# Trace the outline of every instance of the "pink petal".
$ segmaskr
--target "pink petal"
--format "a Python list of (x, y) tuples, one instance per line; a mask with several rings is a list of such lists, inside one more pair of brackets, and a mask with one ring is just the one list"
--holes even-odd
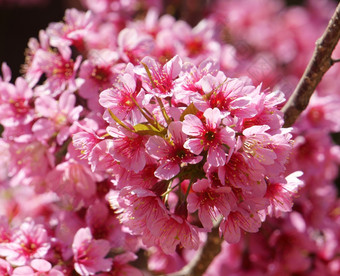
[(35, 108), (37, 112), (41, 115), (45, 117), (50, 117), (57, 113), (58, 108), (57, 103), (52, 97), (48, 96), (40, 96), (35, 102)]
[(235, 243), (239, 242), (241, 235), (240, 229), (238, 225), (231, 219), (227, 219), (221, 222), (220, 226), (220, 230), (223, 234), (225, 240), (229, 243)]
[(77, 254), (77, 250), (82, 247), (84, 242), (92, 240), (92, 235), (90, 229), (90, 228), (86, 227), (88, 228), (80, 228), (77, 232), (74, 237), (74, 240), (72, 245), (73, 253), (76, 254)]
[(146, 148), (148, 152), (152, 157), (157, 158), (162, 158), (166, 157), (169, 153), (169, 146), (164, 139), (158, 136), (151, 136), (146, 144)]
[(199, 154), (202, 152), (203, 148), (203, 144), (201, 143), (201, 139), (197, 138), (187, 140), (184, 144), (183, 147), (187, 149), (191, 152), (198, 155)]
[(36, 270), (40, 272), (45, 272), (49, 271), (52, 267), (51, 263), (43, 259), (35, 259), (31, 261), (31, 266)]
[(161, 179), (168, 180), (175, 176), (176, 175), (180, 172), (180, 168), (178, 163), (174, 162), (166, 162), (157, 168), (154, 174), (156, 177)]
[(40, 140), (46, 140), (48, 139), (53, 135), (55, 131), (55, 127), (53, 123), (49, 120), (44, 118), (41, 118), (34, 123), (32, 127), (32, 130), (36, 137)]
[(9, 82), (11, 79), (11, 70), (9, 66), (8, 67), (7, 63), (3, 62), (1, 67), (2, 71), (3, 79), (4, 82)]
[(28, 266), (21, 266), (23, 267), (18, 267), (13, 270), (13, 272), (12, 276), (31, 276), (35, 274), (32, 268)]
[(59, 106), (60, 110), (67, 114), (73, 110), (76, 100), (75, 95), (70, 93), (65, 92), (63, 93), (62, 93), (59, 99)]
[(136, 81), (133, 76), (132, 76), (129, 74), (124, 74), (121, 78), (122, 82), (123, 80), (124, 86), (126, 89), (128, 93), (133, 94), (131, 93), (135, 92), (136, 86)]
[(219, 109), (217, 108), (213, 108), (215, 109), (208, 108), (204, 113), (204, 117), (206, 118), (206, 122), (207, 126), (211, 129), (216, 129), (219, 125), (221, 121), (221, 114)]
[(184, 117), (186, 119), (183, 121), (183, 125), (182, 130), (185, 134), (193, 136), (197, 136), (201, 135), (204, 130), (204, 129), (203, 125), (201, 121), (197, 116), (190, 114), (189, 114)]
[(226, 160), (226, 153), (223, 149), (222, 147), (218, 146), (217, 147), (213, 147), (209, 148), (207, 158), (207, 162), (213, 166), (217, 167), (222, 166), (225, 164)]
[(181, 71), (182, 67), (182, 62), (181, 58), (177, 55), (174, 57), (164, 65), (164, 69), (167, 73), (172, 79), (176, 78)]
[(168, 129), (169, 133), (171, 136), (171, 138), (176, 145), (183, 145), (185, 141), (187, 136), (183, 133), (182, 128), (182, 123), (178, 121), (174, 122), (171, 122), (169, 125)]

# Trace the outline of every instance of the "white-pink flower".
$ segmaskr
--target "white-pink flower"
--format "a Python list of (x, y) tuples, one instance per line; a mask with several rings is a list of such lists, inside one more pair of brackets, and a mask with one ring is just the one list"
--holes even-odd
[(62, 144), (70, 135), (70, 125), (74, 122), (78, 120), (80, 114), (83, 109), (80, 105), (76, 106), (76, 99), (75, 95), (64, 91), (61, 95), (58, 101), (52, 97), (48, 95), (39, 97), (35, 102), (37, 114), (43, 117), (39, 119), (33, 124), (32, 130), (36, 136), (39, 141), (43, 141), (48, 139), (57, 132), (57, 140), (58, 144)]
[[(34, 120), (34, 110), (32, 107), (33, 90), (29, 86), (25, 79), (20, 77), (15, 80), (15, 86), (11, 83), (4, 81), (3, 83), (0, 78), (0, 123), (6, 127), (16, 127), (28, 124)], [(4, 75), (4, 80), (8, 80), (10, 77), (10, 72), (5, 71), (10, 69), (3, 65)]]
[(5, 249), (2, 249), (2, 255), (6, 256), (7, 261), (13, 265), (18, 266), (28, 264), (29, 261), (35, 258), (43, 258), (47, 253), (50, 247), (50, 240), (46, 230), (42, 224), (36, 224), (32, 219), (28, 219), (22, 223), (18, 229), (13, 232), (10, 243), (6, 244)]

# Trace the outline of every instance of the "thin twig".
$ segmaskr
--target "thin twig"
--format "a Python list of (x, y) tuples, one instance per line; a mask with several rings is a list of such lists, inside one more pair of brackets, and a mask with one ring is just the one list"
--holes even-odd
[(214, 258), (219, 254), (221, 250), (221, 246), (224, 239), (219, 236), (219, 227), (218, 227), (220, 220), (216, 225), (212, 230), (212, 231), (208, 233), (207, 240), (203, 247), (197, 252), (195, 258), (187, 265), (183, 269), (178, 272), (166, 275), (169, 276), (200, 276), (204, 274)]
[(284, 127), (292, 126), (302, 111), (306, 108), (313, 93), (323, 76), (327, 71), (337, 60), (334, 60), (330, 57), (340, 38), (340, 5), (339, 3), (323, 35), (317, 40), (315, 49), (312, 57), (304, 73), (292, 95), (282, 109), (284, 116)]

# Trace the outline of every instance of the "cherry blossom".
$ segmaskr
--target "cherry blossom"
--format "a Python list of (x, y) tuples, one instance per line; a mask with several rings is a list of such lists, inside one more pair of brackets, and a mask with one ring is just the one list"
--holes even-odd
[[(340, 161), (340, 148), (333, 133), (339, 131), (338, 112), (339, 103), (337, 78), (340, 69), (336, 61), (319, 86), (307, 108), (292, 127), (285, 129), (282, 108), (301, 76), (318, 36), (322, 31), (335, 7), (331, 0), (310, 0), (298, 6), (288, 5), (282, 0), (206, 1), (206, 5), (199, 6), (195, 1), (164, 3), (152, 0), (108, 0), (92, 1), (82, 0), (83, 9), (67, 8), (63, 21), (51, 23), (35, 37), (28, 41), (22, 75), (12, 81), (12, 71), (6, 63), (2, 63), (0, 81), (0, 275), (121, 275), (168, 274), (178, 271), (195, 259), (213, 232), (220, 231), (221, 253), (216, 255), (205, 275), (273, 275), (336, 275), (340, 273), (339, 200), (336, 182)], [(189, 19), (196, 7), (200, 14)], [(333, 57), (335, 61), (340, 50), (337, 46)]]
[(215, 108), (213, 109), (209, 108), (204, 112), (205, 124), (195, 115), (186, 115), (183, 124), (183, 131), (184, 133), (193, 137), (184, 143), (184, 148), (188, 149), (195, 154), (200, 154), (203, 150), (208, 151), (207, 158), (207, 162), (214, 166), (223, 166), (226, 162), (227, 150), (232, 151), (235, 143), (234, 137), (235, 133), (230, 127), (221, 125), (222, 116), (219, 109)]
[(72, 248), (74, 255), (74, 266), (76, 271), (81, 275), (93, 275), (100, 271), (110, 271), (112, 263), (112, 259), (106, 258), (104, 257), (108, 252), (110, 248), (109, 243), (105, 240), (97, 240), (93, 239), (89, 228), (80, 228), (74, 237)]

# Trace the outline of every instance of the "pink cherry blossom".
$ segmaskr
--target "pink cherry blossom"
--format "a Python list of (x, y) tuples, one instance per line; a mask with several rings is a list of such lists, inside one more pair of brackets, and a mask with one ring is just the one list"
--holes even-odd
[[(264, 172), (264, 168), (257, 163), (252, 162), (248, 160), (244, 155), (236, 151), (231, 157), (226, 165), (222, 167), (218, 168), (218, 178), (222, 185), (231, 186), (241, 188), (244, 190), (253, 189), (259, 190), (260, 187), (264, 194), (265, 193), (266, 187), (264, 181), (264, 179), (262, 180)], [(262, 185), (257, 185), (262, 183)], [(255, 188), (251, 186), (257, 187)]]
[(248, 210), (243, 208), (239, 208), (236, 210), (231, 211), (227, 218), (222, 221), (220, 225), (220, 232), (223, 236), (226, 241), (230, 243), (235, 243), (239, 241), (241, 237), (241, 229), (242, 229), (248, 232), (257, 232), (261, 226), (261, 222), (259, 216), (255, 212), (255, 214)]
[(289, 142), (291, 135), (288, 131), (283, 131), (274, 135), (269, 135), (266, 130), (269, 130), (269, 126), (264, 125), (262, 126), (253, 126), (244, 130), (243, 132), (244, 136), (242, 139), (243, 143), (242, 148), (244, 152), (248, 157), (254, 159), (267, 169), (267, 174), (271, 176), (272, 175), (276, 175), (284, 170), (284, 165), (289, 157), (288, 154), (289, 150), (292, 146)]
[(169, 180), (170, 179), (180, 172), (180, 166), (181, 166), (187, 163), (192, 164), (196, 164), (202, 160), (202, 156), (196, 156), (183, 147), (183, 145), (186, 139), (186, 135), (182, 131), (182, 122), (171, 122), (168, 127), (168, 136), (171, 141), (167, 141), (162, 138), (158, 136), (151, 136), (146, 144), (146, 148), (149, 154), (154, 158), (158, 159), (160, 165), (155, 172), (155, 176), (161, 179)]
[(176, 252), (172, 254), (166, 254), (158, 247), (154, 247), (150, 249), (150, 256), (148, 259), (148, 269), (152, 271), (154, 271), (165, 274), (169, 274), (175, 272), (179, 270), (184, 266), (185, 262), (181, 256)]
[(2, 259), (0, 259), (0, 271), (1, 275), (8, 276), (13, 275), (12, 272), (13, 269), (11, 265), (6, 261)]
[(154, 222), (150, 231), (154, 235), (158, 242), (158, 244), (166, 254), (172, 254), (175, 250), (177, 245), (181, 245), (185, 248), (190, 249), (198, 249), (199, 244), (199, 240), (198, 231), (196, 227), (190, 224), (187, 220), (180, 217), (176, 215), (174, 215), (169, 218), (164, 217)]
[(103, 107), (109, 109), (114, 112), (115, 116), (122, 120), (126, 120), (134, 124), (142, 119), (140, 110), (138, 109), (138, 105), (143, 107), (143, 99), (145, 96), (144, 91), (141, 90), (141, 84), (132, 71), (133, 65), (129, 64), (126, 69), (126, 73), (119, 76), (117, 81), (112, 88), (109, 88), (101, 92), (99, 102)]
[(5, 216), (1, 216), (0, 219), (0, 242), (2, 243), (6, 243), (10, 241), (11, 236), (11, 232), (8, 224), (8, 220)]
[(35, 259), (31, 261), (30, 266), (28, 266), (28, 265), (15, 268), (12, 275), (17, 276), (32, 275), (36, 275), (57, 276), (64, 276), (64, 273), (56, 269), (52, 268), (52, 264), (47, 261), (43, 259)]
[(40, 90), (49, 89), (52, 95), (57, 95), (64, 91), (73, 92), (77, 89), (77, 85), (75, 79), (76, 73), (80, 65), (81, 61), (81, 56), (78, 56), (75, 61), (71, 57), (71, 50), (67, 46), (63, 45), (58, 48), (59, 53), (48, 51), (42, 49), (38, 49), (35, 55), (34, 59), (41, 71), (41, 74), (44, 73), (47, 75), (47, 79), (44, 85)]
[(108, 241), (100, 239), (98, 240), (93, 239), (91, 232), (89, 228), (80, 228), (74, 237), (72, 248), (74, 256), (74, 267), (77, 272), (81, 275), (93, 275), (101, 271), (110, 271), (112, 264), (112, 259), (104, 257), (109, 253), (110, 247)]
[(211, 230), (213, 226), (213, 221), (217, 220), (220, 214), (226, 217), (229, 215), (230, 209), (228, 197), (225, 196), (226, 193), (230, 192), (230, 188), (228, 187), (216, 189), (213, 189), (210, 184), (209, 180), (203, 179), (199, 180), (193, 184), (193, 189), (194, 193), (190, 193), (187, 200), (188, 202), (188, 211), (192, 213), (197, 210), (199, 218), (202, 224), (205, 229)]
[(50, 247), (50, 241), (46, 230), (43, 225), (37, 224), (31, 219), (27, 219), (12, 234), (11, 241), (7, 243), (2, 254), (6, 256), (7, 261), (13, 265), (24, 265), (34, 258), (44, 258), (46, 255)]
[(9, 145), (9, 151), (12, 157), (12, 159), (9, 165), (9, 175), (15, 175), (19, 176), (18, 172), (21, 171), (21, 184), (28, 184), (32, 183), (34, 177), (42, 177), (46, 175), (51, 167), (52, 163), (50, 153), (50, 149), (45, 145), (36, 140), (32, 139), (32, 135), (26, 137), (28, 141), (20, 142), (20, 141), (16, 143), (12, 141)]
[[(150, 230), (154, 222), (164, 217), (168, 219), (168, 214), (164, 204), (152, 191), (140, 188), (126, 187), (120, 191), (118, 201), (120, 209), (118, 209), (118, 213), (120, 213), (118, 217), (121, 222), (128, 227), (132, 233), (139, 234), (144, 234)], [(112, 200), (111, 205), (115, 204)]]
[(252, 101), (254, 102), (256, 111), (256, 115), (249, 118), (245, 118), (242, 123), (244, 128), (248, 128), (255, 125), (268, 125), (270, 128), (269, 133), (275, 133), (279, 131), (283, 124), (282, 112), (278, 108), (285, 100), (285, 96), (283, 92), (279, 90), (274, 91), (270, 93), (259, 93), (260, 91), (258, 88), (251, 93)]
[(110, 272), (106, 273), (101, 273), (97, 275), (102, 276), (108, 276), (113, 275), (122, 276), (126, 275), (137, 276), (142, 276), (144, 275), (142, 271), (129, 264), (128, 263), (128, 262), (133, 261), (135, 261), (138, 257), (134, 254), (131, 252), (127, 252), (114, 257), (113, 260), (113, 269), (111, 270), (111, 274)]
[[(0, 121), (4, 126), (9, 127), (14, 127), (27, 124), (33, 121), (34, 113), (32, 104), (33, 92), (26, 81), (20, 77), (16, 80), (14, 85), (6, 81), (10, 78), (10, 72), (6, 73), (7, 68), (5, 69), (4, 76), (4, 82), (0, 81), (0, 88), (1, 94), (0, 98), (1, 102), (0, 111)], [(4, 68), (7, 67), (3, 65)]]
[(87, 99), (87, 104), (90, 110), (101, 111), (102, 113), (102, 107), (98, 104), (99, 94), (102, 90), (109, 88), (114, 82), (117, 76), (117, 62), (119, 57), (117, 53), (108, 49), (104, 49), (99, 51), (92, 50), (89, 54), (88, 59), (83, 62), (80, 67), (79, 76), (83, 82), (79, 88), (79, 93), (83, 98)]
[(305, 183), (296, 177), (302, 176), (302, 172), (296, 172), (286, 177), (286, 180), (280, 181), (271, 180), (267, 180), (267, 191), (265, 197), (270, 200), (270, 204), (267, 209), (267, 213), (273, 216), (278, 217), (284, 212), (288, 212), (292, 210), (293, 200), (293, 196), (297, 194), (299, 188)]
[(95, 195), (96, 189), (96, 176), (92, 174), (90, 168), (87, 166), (77, 162), (77, 161), (72, 159), (59, 164), (53, 169), (49, 172), (46, 178), (47, 185), (49, 186), (51, 190), (55, 192), (61, 197), (70, 197), (76, 206), (79, 201), (88, 200)]
[(323, 130), (329, 130), (335, 132), (339, 132), (340, 128), (338, 120), (335, 119), (339, 117), (339, 110), (338, 108), (340, 100), (339, 96), (337, 94), (325, 96), (322, 96), (318, 94), (314, 94), (310, 101), (308, 108), (304, 112), (299, 120), (296, 125), (301, 129), (301, 131), (306, 129), (313, 128)]
[(47, 29), (47, 34), (50, 36), (51, 40), (50, 42), (52, 46), (57, 47), (64, 45), (68, 45), (69, 46), (74, 45), (79, 51), (83, 51), (85, 47), (85, 40), (89, 32), (89, 31), (93, 30), (94, 24), (94, 17), (91, 11), (83, 12), (73, 8), (74, 9), (67, 9), (65, 12), (64, 22), (50, 23)]
[(215, 76), (222, 73), (219, 69), (219, 64), (215, 60), (208, 58), (200, 63), (198, 66), (191, 64), (186, 63), (186, 65), (181, 73), (174, 89), (173, 102), (183, 103), (189, 106), (192, 101), (194, 101), (196, 106), (199, 108), (201, 104), (207, 106), (201, 96), (205, 94), (202, 87), (202, 83), (200, 80), (205, 76), (209, 74)]
[(80, 151), (81, 155), (81, 158), (89, 158), (90, 155), (93, 150), (93, 149), (102, 139), (102, 138), (98, 136), (95, 132), (90, 130), (90, 132), (88, 132), (84, 131), (75, 133), (72, 137), (73, 141), (73, 144), (76, 149)]
[(196, 115), (186, 115), (183, 124), (183, 132), (188, 135), (194, 137), (184, 142), (184, 148), (188, 149), (195, 154), (200, 154), (204, 150), (208, 152), (207, 159), (208, 163), (214, 166), (223, 166), (226, 162), (228, 153), (226, 152), (233, 148), (235, 143), (234, 139), (235, 135), (234, 131), (230, 128), (226, 126), (222, 126), (221, 123), (222, 117), (219, 109), (215, 108), (214, 109), (208, 108), (203, 115), (206, 121), (204, 124)]
[(202, 19), (197, 25), (192, 28), (187, 22), (180, 20), (176, 22), (173, 27), (173, 32), (180, 43), (177, 50), (177, 53), (185, 57), (192, 62), (197, 64), (209, 57), (216, 59), (221, 53), (221, 46), (215, 39), (216, 30), (213, 21), (208, 19)]
[(107, 129), (108, 133), (114, 138), (112, 148), (110, 148), (110, 153), (115, 160), (119, 161), (122, 166), (126, 169), (131, 170), (137, 172), (141, 171), (144, 167), (146, 163), (146, 157), (145, 146), (146, 138), (131, 131), (125, 130), (124, 128), (118, 127), (109, 126)]
[(182, 66), (182, 59), (178, 56), (174, 57), (162, 66), (153, 59), (147, 56), (141, 60), (141, 66), (136, 67), (135, 71), (138, 75), (142, 76), (144, 82), (147, 86), (147, 91), (156, 96), (163, 98), (168, 97), (173, 95), (174, 81), (178, 76), (181, 70)]
[(125, 233), (121, 229), (118, 219), (110, 214), (110, 210), (108, 204), (103, 204), (105, 203), (97, 201), (88, 207), (85, 218), (87, 225), (91, 230), (92, 236), (96, 239), (104, 239), (110, 242), (111, 247), (120, 247), (124, 246), (124, 237)]
[(206, 100), (205, 106), (212, 108), (217, 108), (223, 113), (227, 112), (234, 116), (242, 118), (247, 117), (253, 117), (256, 113), (254, 104), (254, 100), (250, 94), (257, 90), (260, 90), (260, 86), (256, 88), (238, 79), (222, 79), (220, 75), (215, 77), (211, 75), (207, 75), (202, 78), (199, 82), (205, 94)]
[(70, 133), (70, 126), (73, 122), (78, 120), (80, 114), (83, 109), (83, 107), (79, 105), (75, 107), (76, 102), (76, 98), (74, 94), (69, 93), (65, 93), (61, 94), (59, 99), (57, 102), (52, 96), (43, 96), (38, 98), (35, 103), (36, 105), (36, 110), (42, 118), (36, 121), (32, 127), (33, 131), (40, 141), (46, 140), (57, 132), (57, 142), (61, 144), (69, 137)]
[[(300, 5), (288, 5), (282, 0), (224, 0), (207, 1), (202, 5), (197, 1), (118, 0), (80, 1), (83, 10), (68, 9), (60, 22), (52, 23), (36, 37), (29, 40), (23, 67), (23, 75), (12, 81), (10, 68), (3, 62), (0, 80), (0, 275), (117, 275), (167, 274), (178, 271), (196, 258), (215, 224), (224, 240), (220, 255), (215, 257), (205, 275), (336, 275), (340, 274), (339, 197), (335, 183), (340, 162), (340, 148), (336, 143), (337, 136), (330, 133), (339, 131), (338, 112), (338, 86), (339, 64), (335, 62), (320, 84), (309, 105), (293, 128), (285, 128), (282, 108), (294, 89), (314, 48), (315, 41), (325, 27), (336, 6), (333, 0), (309, 0)], [(337, 46), (332, 56), (336, 62), (340, 51)]]
[(139, 34), (135, 29), (129, 28), (125, 28), (119, 33), (117, 41), (118, 45), (118, 50), (122, 59), (126, 62), (130, 62), (136, 65), (144, 57), (150, 53), (153, 47), (153, 41), (151, 37), (147, 34)]
[(277, 157), (273, 149), (267, 147), (271, 144), (270, 141), (270, 136), (265, 132), (270, 128), (267, 126), (254, 126), (243, 131), (245, 137), (243, 143), (243, 149), (248, 156), (251, 156), (257, 160), (261, 163), (265, 165), (270, 165), (274, 163), (274, 161)]

